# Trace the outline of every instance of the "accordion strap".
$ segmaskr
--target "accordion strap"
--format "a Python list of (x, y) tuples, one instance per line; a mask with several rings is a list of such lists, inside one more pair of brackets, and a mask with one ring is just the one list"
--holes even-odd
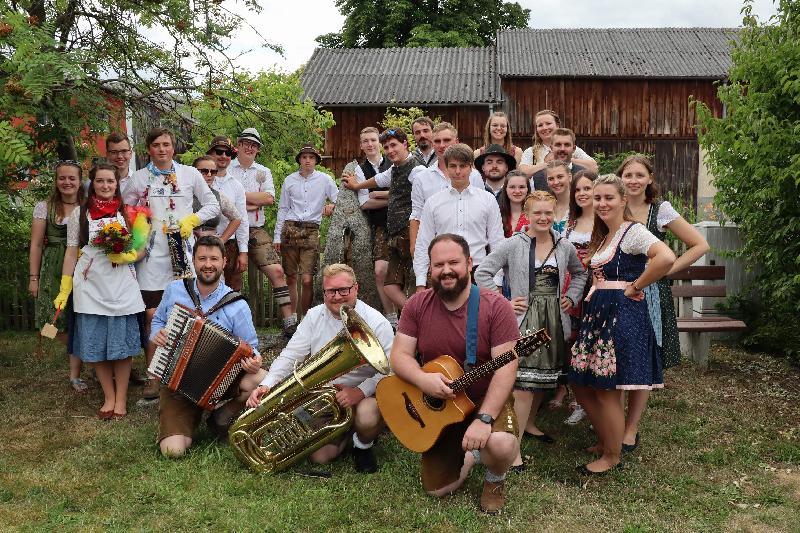
[(241, 293), (232, 290), (224, 295), (220, 300), (205, 313), (202, 310), (201, 303), (198, 295), (194, 290), (194, 278), (184, 278), (183, 281), (184, 286), (194, 305), (196, 313), (200, 316), (208, 316), (230, 304), (240, 300), (245, 300), (245, 297)]

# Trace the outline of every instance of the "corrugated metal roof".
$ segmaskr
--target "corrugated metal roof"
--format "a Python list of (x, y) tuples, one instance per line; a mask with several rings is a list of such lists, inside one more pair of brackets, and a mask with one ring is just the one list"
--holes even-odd
[(608, 29), (526, 29), (505, 30), (498, 33), (497, 46), (498, 74), (502, 77), (588, 77), (725, 78), (730, 66), (730, 40), (736, 36), (737, 30), (729, 28), (630, 28)]
[(398, 48), (376, 49), (316, 49), (306, 66), (302, 78), (305, 94), (318, 105), (338, 105), (464, 104), (496, 102), (499, 80), (496, 74), (493, 47), (481, 48)]

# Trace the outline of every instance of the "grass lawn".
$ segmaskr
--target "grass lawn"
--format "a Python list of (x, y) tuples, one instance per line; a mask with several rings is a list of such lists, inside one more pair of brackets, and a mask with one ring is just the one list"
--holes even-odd
[(472, 531), (498, 530), (541, 531), (800, 531), (800, 370), (771, 357), (722, 346), (713, 347), (707, 373), (688, 363), (667, 372), (668, 388), (654, 394), (642, 428), (642, 445), (626, 459), (626, 469), (603, 479), (580, 478), (574, 467), (590, 459), (580, 450), (593, 441), (586, 423), (573, 428), (561, 424), (567, 411), (546, 412), (540, 426), (558, 440), (551, 446), (525, 441), (528, 470), (508, 479), (509, 504), (496, 518), (482, 515), (476, 506), (483, 473), (474, 472), (467, 486), (451, 497), (438, 501), (424, 495), (419, 484), (418, 457), (402, 448), (391, 436), (384, 436), (376, 449), (381, 471), (373, 476), (356, 475), (348, 457), (322, 469), (333, 475), (328, 479), (303, 476), (312, 468), (302, 463), (294, 471), (270, 477), (250, 473), (236, 460), (227, 446), (212, 442), (202, 427), (192, 451), (182, 460), (161, 459), (156, 448), (157, 407), (135, 405), (141, 390), (134, 386), (127, 419), (104, 423), (94, 417), (102, 394), (94, 382), (89, 395), (74, 395), (66, 379), (66, 362), (58, 345), (46, 342), (44, 360), (34, 359), (35, 335), (3, 332), (0, 336), (0, 419), (4, 421), (0, 458), (0, 530), (222, 530), (255, 531), (308, 530), (367, 531), (379, 530)]

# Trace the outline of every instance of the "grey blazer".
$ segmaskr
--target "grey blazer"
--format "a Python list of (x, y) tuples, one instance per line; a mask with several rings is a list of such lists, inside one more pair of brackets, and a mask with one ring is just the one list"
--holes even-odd
[[(529, 256), (532, 239), (525, 232), (517, 232), (497, 246), (481, 263), (475, 273), (476, 282), (481, 287), (494, 289), (496, 286), (493, 280), (494, 275), (502, 269), (510, 287), (511, 297), (529, 297)], [(551, 233), (556, 243), (555, 256), (559, 274), (559, 295), (562, 294), (566, 273), (570, 272), (572, 277), (569, 288), (565, 295), (575, 304), (579, 303), (585, 285), (588, 279), (588, 273), (580, 261), (573, 244), (551, 229)], [(571, 323), (570, 318), (565, 311), (560, 311), (565, 340), (571, 336)]]

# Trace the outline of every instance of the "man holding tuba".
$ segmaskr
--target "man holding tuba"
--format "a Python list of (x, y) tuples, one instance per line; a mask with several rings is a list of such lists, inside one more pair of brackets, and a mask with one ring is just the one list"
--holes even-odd
[[(346, 305), (354, 309), (375, 334), (387, 356), (391, 350), (393, 339), (393, 329), (383, 314), (358, 299), (358, 284), (353, 268), (344, 264), (330, 264), (323, 269), (322, 280), (324, 303), (309, 310), (298, 326), (295, 334), (267, 371), (261, 370), (255, 377), (260, 379), (260, 384), (252, 392), (247, 401), (247, 407), (257, 407), (261, 398), (273, 387), (293, 372), (295, 365), (314, 355), (338, 334), (342, 327), (339, 313), (342, 305)], [(369, 473), (377, 472), (377, 466), (372, 450), (373, 442), (384, 426), (374, 395), (377, 383), (384, 376), (366, 364), (334, 380), (329, 384), (338, 389), (336, 400), (343, 407), (351, 407), (353, 411), (352, 443), (355, 467), (358, 472)], [(332, 461), (344, 451), (350, 438), (348, 432), (346, 437), (322, 447), (309, 456), (313, 463), (323, 464)]]

